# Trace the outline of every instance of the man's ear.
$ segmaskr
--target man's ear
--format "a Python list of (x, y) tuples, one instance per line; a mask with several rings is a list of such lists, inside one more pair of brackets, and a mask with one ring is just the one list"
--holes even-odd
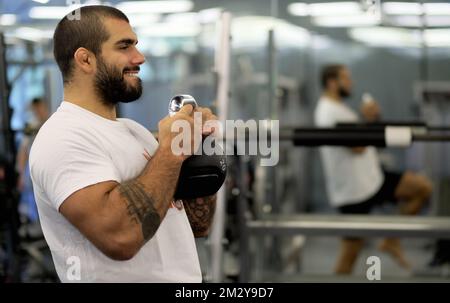
[(90, 74), (94, 72), (95, 68), (95, 57), (92, 52), (91, 52), (85, 48), (81, 47), (79, 48), (78, 48), (74, 54), (74, 60), (75, 66), (76, 66), (82, 71), (87, 74)]
[(328, 87), (333, 90), (335, 90), (338, 86), (338, 80), (336, 79), (330, 79), (328, 82)]

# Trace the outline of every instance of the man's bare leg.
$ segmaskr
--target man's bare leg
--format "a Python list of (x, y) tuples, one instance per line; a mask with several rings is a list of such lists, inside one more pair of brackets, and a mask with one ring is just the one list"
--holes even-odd
[[(415, 215), (421, 210), (428, 200), (432, 191), (432, 184), (429, 179), (424, 176), (409, 172), (405, 172), (397, 186), (395, 194), (398, 200), (403, 201), (399, 209), (401, 214), (406, 215)], [(409, 270), (411, 267), (405, 256), (399, 239), (395, 238), (386, 238), (381, 243), (379, 247), (380, 250), (390, 254), (397, 262), (402, 267)]]
[(359, 238), (343, 238), (341, 241), (340, 253), (335, 267), (335, 274), (351, 274), (356, 260), (364, 244), (364, 240)]

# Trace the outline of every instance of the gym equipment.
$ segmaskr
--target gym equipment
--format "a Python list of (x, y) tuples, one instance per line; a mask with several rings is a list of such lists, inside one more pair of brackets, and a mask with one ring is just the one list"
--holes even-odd
[(246, 129), (238, 131), (246, 134), (238, 138), (224, 136), (224, 139), (234, 141), (247, 141), (252, 139), (257, 140), (279, 139), (281, 141), (292, 141), (294, 146), (303, 147), (330, 146), (346, 146), (351, 147), (364, 146), (387, 147), (409, 147), (413, 142), (422, 141), (434, 141), (438, 142), (445, 141), (450, 141), (450, 133), (445, 132), (445, 127), (435, 127), (436, 130), (441, 130), (441, 132), (418, 131), (418, 127), (414, 126), (398, 126), (385, 125), (373, 127), (369, 126), (347, 127), (324, 128), (310, 127), (304, 127), (294, 128), (296, 127), (281, 128), (279, 134), (273, 134), (267, 133), (268, 137), (261, 137), (257, 129), (253, 130)]
[[(255, 236), (287, 236), (300, 235), (323, 236), (376, 237), (401, 237), (450, 239), (450, 224), (448, 218), (438, 217), (371, 216), (349, 215), (294, 215), (264, 214), (260, 217), (254, 217), (250, 209), (248, 199), (251, 195), (245, 181), (245, 158), (241, 156), (237, 178), (239, 193), (237, 199), (240, 239), (239, 243), (241, 268), (239, 276), (239, 282), (249, 282), (252, 260), (250, 253), (250, 239)], [(279, 134), (268, 134), (277, 135), (280, 140), (292, 142), (296, 147), (337, 146), (363, 146), (368, 145), (382, 147), (407, 147), (417, 141), (431, 141), (435, 142), (450, 141), (450, 135), (446, 133), (447, 127), (427, 127), (421, 124), (409, 124), (393, 123), (388, 125), (368, 126), (355, 125), (332, 128), (301, 128), (293, 127), (280, 129)], [(245, 140), (250, 137), (246, 132)], [(256, 136), (257, 140), (266, 139)], [(422, 126), (423, 131), (416, 131)], [(437, 130), (442, 132), (433, 132)]]
[(386, 126), (384, 127), (362, 130), (331, 128), (301, 128), (295, 129), (292, 138), (294, 145), (299, 146), (318, 146), (322, 145), (345, 146), (365, 146), (369, 145), (379, 147), (409, 147), (413, 142), (420, 141), (450, 141), (450, 135), (443, 133), (426, 133), (414, 131), (414, 127), (402, 126)]
[(0, 128), (0, 171), (2, 172), (0, 178), (0, 203), (3, 204), (1, 208), (2, 215), (0, 217), (0, 255), (5, 255), (6, 259), (0, 261), (0, 279), (6, 281), (15, 282), (20, 281), (20, 266), (19, 261), (20, 240), (17, 231), (20, 224), (17, 210), (18, 198), (18, 194), (15, 187), (17, 176), (14, 170), (15, 156), (14, 132), (11, 127), (12, 110), (9, 104), (9, 98), (11, 87), (7, 78), (6, 47), (3, 34), (0, 32), (0, 113), (2, 118)]
[[(174, 196), (175, 199), (190, 199), (208, 196), (212, 195), (218, 192), (225, 180), (227, 168), (226, 158), (223, 152), (219, 152), (221, 153), (210, 155), (203, 154), (199, 155), (192, 155), (184, 161), (181, 167), (180, 173)], [(195, 100), (191, 95), (177, 95), (172, 98), (169, 104), (169, 115), (173, 115), (182, 108), (185, 104), (192, 104), (194, 108), (198, 105)], [(214, 141), (212, 145), (217, 144)]]
[(360, 123), (349, 123), (351, 122), (343, 123), (337, 123), (336, 126), (338, 128), (344, 128), (356, 130), (357, 129), (377, 129), (383, 128), (387, 126), (401, 126), (419, 128), (423, 128), (427, 129), (428, 127), (426, 123), (421, 121), (384, 121), (382, 122)]
[(173, 97), (169, 103), (169, 115), (172, 116), (176, 114), (184, 105), (191, 104), (194, 110), (197, 106), (197, 104), (195, 100), (192, 96), (188, 95), (177, 95)]
[(16, 153), (14, 139), (14, 132), (11, 127), (10, 121), (12, 116), (12, 110), (9, 104), (9, 97), (11, 89), (10, 83), (9, 83), (7, 78), (6, 47), (4, 39), (4, 35), (0, 32), (0, 113), (2, 118), (0, 128), (1, 126), (0, 153), (11, 163), (15, 163), (14, 157)]
[[(14, 167), (16, 153), (15, 134), (18, 130), (14, 131), (11, 126), (12, 109), (9, 104), (9, 98), (11, 89), (11, 85), (15, 81), (8, 81), (7, 76), (7, 64), (5, 56), (6, 48), (3, 34), (0, 32), (0, 114), (2, 118), (0, 128), (0, 282), (21, 282), (38, 281), (55, 282), (59, 281), (53, 267), (49, 261), (50, 253), (46, 242), (42, 234), (31, 232), (31, 224), (21, 219), (18, 210), (18, 205), (20, 194), (16, 189), (17, 179), (17, 174)], [(26, 272), (26, 265), (32, 263), (38, 266), (33, 266), (33, 277), (30, 272)], [(22, 131), (30, 135), (37, 130), (29, 128)]]
[(247, 222), (247, 226), (252, 233), (261, 235), (270, 234), (290, 235), (299, 234), (315, 236), (341, 236), (364, 237), (387, 237), (438, 238), (450, 238), (450, 222), (447, 218), (441, 217), (417, 217), (393, 215), (378, 216), (356, 215), (293, 215), (287, 216), (277, 215), (268, 216), (263, 220), (252, 220)]
[(369, 131), (375, 129), (382, 129), (388, 126), (394, 126), (399, 127), (401, 126), (406, 127), (410, 127), (414, 133), (420, 134), (432, 132), (437, 131), (450, 131), (450, 127), (446, 126), (429, 125), (424, 122), (420, 121), (382, 121), (384, 122), (364, 123), (338, 123), (335, 128), (341, 129), (345, 128), (346, 129), (351, 129), (357, 131), (359, 130), (364, 131)]
[(240, 237), (239, 239), (240, 265), (239, 282), (249, 282), (253, 260), (250, 254), (250, 245), (252, 237), (305, 235), (310, 236), (328, 236), (367, 237), (398, 237), (423, 238), (450, 239), (450, 221), (444, 217), (375, 216), (353, 215), (291, 215), (267, 214), (259, 218), (254, 218), (249, 208), (248, 202), (249, 192), (245, 182), (244, 158), (240, 156), (240, 163), (237, 178), (239, 193), (237, 199), (239, 230)]

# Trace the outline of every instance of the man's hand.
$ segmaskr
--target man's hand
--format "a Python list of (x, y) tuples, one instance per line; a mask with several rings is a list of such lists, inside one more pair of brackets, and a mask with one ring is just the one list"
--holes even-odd
[[(179, 112), (172, 116), (167, 116), (160, 121), (158, 125), (158, 137), (160, 148), (166, 151), (172, 149), (172, 143), (175, 138), (179, 133), (177, 132), (172, 132), (172, 127), (174, 123), (177, 124), (178, 122), (181, 127), (184, 123), (188, 123), (190, 128), (190, 134), (186, 134), (190, 136), (190, 152), (180, 155), (183, 160), (193, 154), (196, 149), (195, 143), (199, 143), (194, 141), (194, 120), (193, 113), (194, 115), (193, 105), (187, 104), (181, 108)], [(182, 142), (183, 146), (179, 148), (183, 148), (184, 144), (187, 144), (187, 142)], [(183, 128), (182, 130), (184, 131), (187, 129)]]
[(197, 107), (194, 112), (200, 112), (202, 115), (202, 135), (207, 136), (211, 134), (216, 135), (219, 130), (219, 126), (217, 117), (215, 116), (209, 108), (203, 107)]
[(359, 154), (361, 154), (365, 152), (366, 148), (367, 147), (352, 147), (351, 149), (352, 153)]
[[(182, 160), (183, 160), (194, 154), (198, 149), (202, 143), (201, 137), (211, 135), (217, 136), (220, 130), (220, 126), (216, 116), (211, 111), (209, 108), (199, 107), (194, 108), (189, 104), (182, 107), (181, 110), (171, 117), (167, 116), (159, 122), (159, 131), (158, 138), (160, 146), (163, 150), (167, 150), (171, 149), (174, 142), (176, 147), (182, 149)], [(180, 132), (173, 132), (172, 129), (176, 130), (185, 131), (187, 130), (189, 125), (190, 133), (182, 135), (183, 140), (180, 140)], [(188, 150), (184, 150), (185, 144), (190, 144), (190, 148), (185, 148)], [(190, 139), (190, 142), (186, 142), (183, 138)], [(198, 117), (199, 113), (202, 117)]]
[[(212, 196), (183, 200), (186, 213), (193, 231), (195, 237), (204, 237), (208, 235), (214, 215), (216, 206), (216, 194), (212, 195)], [(202, 117), (201, 121), (202, 125), (197, 125), (197, 129), (202, 129), (202, 136), (217, 136), (220, 130), (220, 126), (216, 116), (213, 114), (209, 108), (199, 107), (195, 107), (195, 113), (201, 113)]]
[(366, 102), (362, 102), (361, 108), (360, 109), (363, 119), (367, 122), (371, 123), (375, 122), (379, 120), (381, 116), (381, 112), (380, 107), (378, 104), (375, 100), (373, 100)]

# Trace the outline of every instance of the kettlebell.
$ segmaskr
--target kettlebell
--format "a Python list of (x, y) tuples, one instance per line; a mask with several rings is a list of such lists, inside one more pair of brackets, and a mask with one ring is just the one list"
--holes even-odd
[[(212, 145), (216, 150), (220, 150), (219, 154), (207, 155), (203, 153), (199, 155), (193, 155), (184, 160), (182, 164), (175, 192), (174, 197), (176, 199), (191, 199), (214, 195), (220, 188), (225, 180), (227, 169), (226, 157), (225, 156), (223, 150), (220, 146), (215, 147), (216, 142), (213, 140)], [(172, 116), (182, 108), (185, 104), (191, 104), (195, 110), (197, 106), (197, 102), (191, 95), (176, 95), (169, 101), (169, 115)], [(206, 137), (202, 138), (204, 142)]]

